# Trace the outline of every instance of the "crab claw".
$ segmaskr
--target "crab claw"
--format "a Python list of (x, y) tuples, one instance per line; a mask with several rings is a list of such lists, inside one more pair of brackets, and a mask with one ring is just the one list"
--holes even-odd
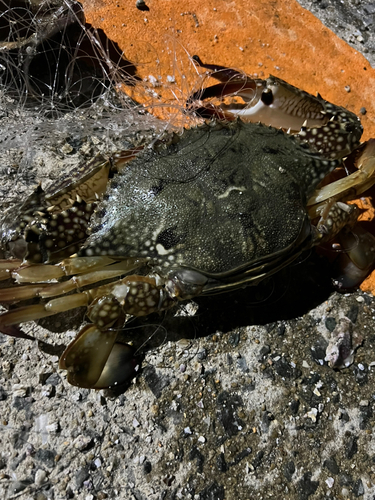
[(117, 331), (113, 330), (101, 331), (94, 325), (88, 325), (83, 328), (79, 334), (67, 348), (62, 355), (59, 362), (59, 369), (67, 370), (68, 374), (67, 379), (70, 384), (79, 387), (100, 389), (123, 384), (132, 379), (136, 374), (136, 367), (138, 363), (134, 356), (132, 347), (128, 344), (116, 343)]
[(341, 291), (350, 290), (359, 286), (375, 267), (375, 237), (359, 225), (356, 225), (351, 231), (339, 233), (340, 244), (343, 250), (340, 254), (336, 262), (336, 275), (334, 279), (334, 284), (337, 289)]
[(328, 158), (336, 159), (345, 157), (358, 145), (363, 130), (358, 117), (346, 109), (327, 102), (320, 95), (314, 96), (297, 88), (278, 78), (271, 75), (266, 80), (254, 79), (247, 75), (238, 71), (220, 66), (205, 64), (195, 55), (194, 60), (202, 67), (210, 71), (208, 76), (220, 80), (219, 84), (207, 87), (191, 95), (187, 102), (187, 108), (203, 118), (210, 118), (214, 116), (220, 119), (232, 120), (237, 117), (246, 122), (261, 123), (276, 128), (280, 128), (296, 136), (303, 142), (308, 144), (310, 149), (315, 150)]

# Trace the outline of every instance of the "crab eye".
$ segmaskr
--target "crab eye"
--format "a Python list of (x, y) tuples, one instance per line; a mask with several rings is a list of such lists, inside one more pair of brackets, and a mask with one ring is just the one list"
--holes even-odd
[(261, 99), (261, 100), (265, 105), (270, 106), (274, 101), (274, 97), (271, 89), (266, 89), (262, 92)]

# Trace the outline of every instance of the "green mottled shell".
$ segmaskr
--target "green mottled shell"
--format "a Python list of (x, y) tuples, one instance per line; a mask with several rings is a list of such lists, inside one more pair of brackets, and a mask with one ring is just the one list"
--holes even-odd
[(155, 264), (165, 267), (184, 266), (212, 274), (230, 273), (239, 268), (249, 268), (272, 255), (293, 253), (295, 247), (310, 238), (310, 227), (305, 205), (306, 197), (318, 183), (336, 164), (310, 152), (287, 134), (272, 128), (238, 121), (227, 126), (215, 127), (202, 127), (186, 131), (177, 143), (161, 150), (147, 149), (126, 167), (112, 182), (94, 220), (93, 232), (80, 253), (84, 255), (111, 255), (150, 258)]

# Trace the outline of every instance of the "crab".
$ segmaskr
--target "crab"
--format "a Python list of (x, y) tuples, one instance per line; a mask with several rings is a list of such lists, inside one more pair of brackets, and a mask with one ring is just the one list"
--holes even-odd
[[(198, 126), (166, 136), (147, 148), (118, 153), (108, 158), (98, 157), (79, 168), (76, 177), (47, 193), (40, 187), (24, 202), (8, 211), (1, 224), (1, 244), (6, 258), (0, 262), (0, 278), (12, 281), (0, 290), (0, 304), (12, 306), (0, 315), (0, 332), (18, 337), (30, 338), (18, 325), (86, 305), (88, 322), (61, 355), (59, 366), (68, 372), (68, 382), (79, 387), (102, 388), (120, 384), (132, 374), (136, 363), (129, 345), (118, 342), (118, 332), (130, 318), (168, 310), (180, 302), (201, 295), (216, 294), (256, 284), (294, 261), (305, 250), (331, 240), (340, 234), (353, 232), (359, 211), (345, 201), (355, 198), (375, 182), (373, 171), (374, 142), (360, 148), (362, 127), (358, 118), (350, 111), (308, 94), (274, 77), (259, 81), (229, 69), (216, 66), (206, 66), (221, 83), (189, 98), (187, 107), (210, 119)], [(361, 155), (357, 162), (360, 169), (353, 174), (318, 190), (317, 185), (353, 151)], [(373, 239), (363, 238), (365, 242), (358, 245), (367, 272), (374, 262)]]

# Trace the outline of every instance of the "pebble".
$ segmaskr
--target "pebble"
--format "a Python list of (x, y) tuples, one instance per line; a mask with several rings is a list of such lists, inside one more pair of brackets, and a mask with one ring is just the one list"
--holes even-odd
[(72, 152), (73, 152), (73, 148), (69, 143), (65, 143), (60, 149), (60, 151), (64, 154), (68, 154)]
[(330, 488), (332, 488), (334, 484), (334, 478), (330, 477), (328, 477), (325, 482), (326, 482), (327, 486)]
[(89, 436), (79, 435), (73, 442), (73, 446), (80, 451), (82, 451), (88, 447), (92, 440), (93, 439)]
[(48, 385), (42, 390), (41, 395), (44, 397), (50, 398), (54, 396), (56, 392), (56, 390), (54, 386), (52, 385)]
[(146, 4), (144, 0), (137, 0), (136, 3), (137, 10), (138, 9), (142, 11), (148, 11), (150, 10), (148, 6)]
[(25, 397), (27, 393), (27, 387), (26, 387), (21, 384), (14, 384), (12, 388), (12, 392), (14, 397)]
[(34, 481), (36, 486), (40, 486), (46, 481), (47, 475), (45, 471), (41, 469), (38, 469), (36, 472)]
[(312, 408), (309, 412), (306, 413), (306, 416), (311, 419), (314, 423), (316, 422), (316, 418), (318, 413), (318, 410), (316, 408)]
[(49, 433), (55, 433), (59, 431), (60, 427), (59, 422), (54, 422), (45, 426), (46, 431)]

